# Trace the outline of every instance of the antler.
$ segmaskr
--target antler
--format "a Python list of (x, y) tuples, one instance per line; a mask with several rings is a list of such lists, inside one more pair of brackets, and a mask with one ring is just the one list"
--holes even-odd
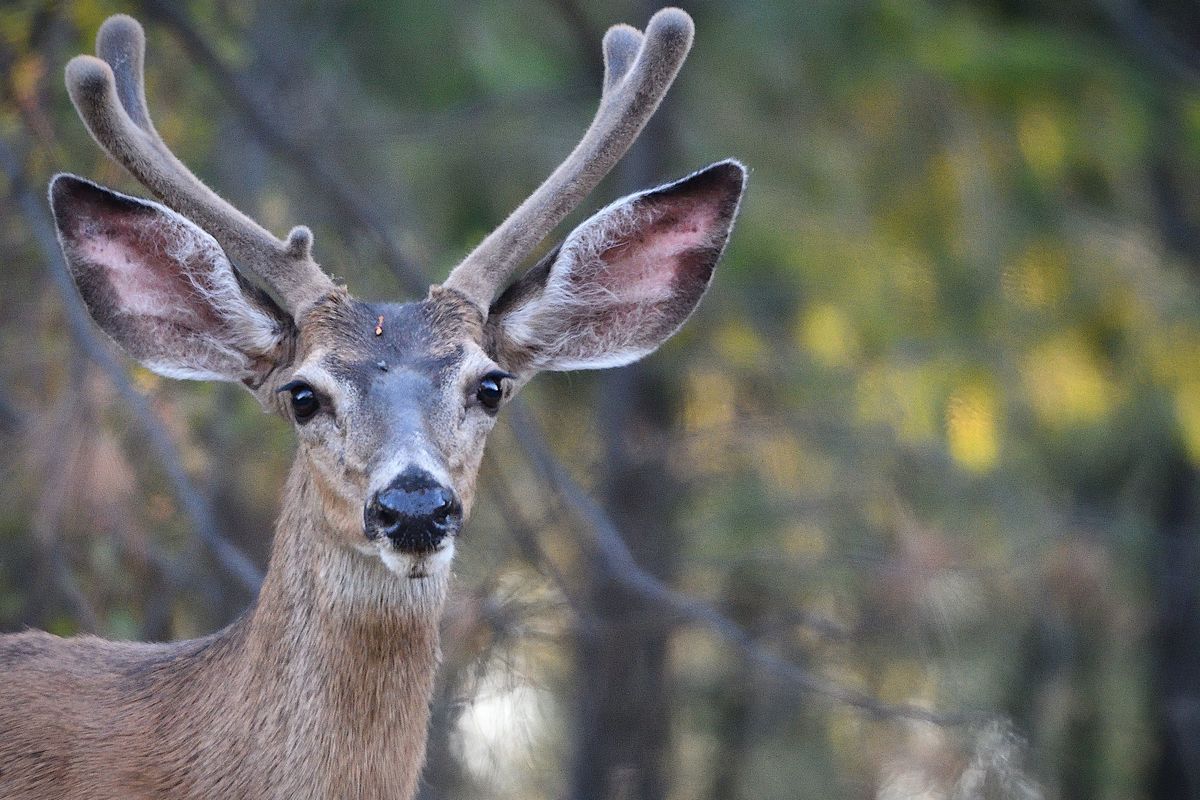
[(601, 100), (595, 118), (575, 149), (544, 183), (451, 272), (444, 285), (457, 290), (486, 311), (502, 281), (524, 260), (538, 243), (581, 202), (623, 156), (657, 108), (679, 70), (691, 46), (694, 26), (689, 14), (677, 8), (662, 8), (648, 23), (645, 35), (627, 24), (610, 27), (603, 40), (605, 75)]
[(96, 48), (99, 58), (80, 54), (69, 62), (66, 69), (66, 85), (75, 107), (97, 143), (167, 206), (187, 217), (212, 235), (246, 276), (257, 279), (290, 312), (294, 314), (334, 289), (333, 283), (311, 257), (312, 233), (306, 226), (295, 226), (283, 242), (213, 192), (170, 152), (152, 124), (145, 103), (143, 76), (145, 37), (140, 23), (126, 15), (113, 15), (105, 21), (98, 32)]

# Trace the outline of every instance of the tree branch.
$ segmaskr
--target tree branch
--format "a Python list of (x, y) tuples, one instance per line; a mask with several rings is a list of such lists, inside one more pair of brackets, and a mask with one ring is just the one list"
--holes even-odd
[(753, 636), (731, 619), (714, 608), (667, 586), (637, 564), (619, 532), (594, 500), (575, 482), (549, 450), (535, 422), (518, 402), (508, 408), (514, 434), (534, 467), (583, 522), (588, 547), (609, 579), (617, 586), (655, 604), (673, 617), (708, 629), (730, 644), (742, 658), (765, 669), (771, 675), (797, 688), (815, 693), (858, 709), (878, 718), (900, 717), (946, 726), (986, 723), (994, 718), (985, 712), (939, 712), (909, 704), (890, 704), (868, 694), (853, 690), (816, 675), (761, 647)]
[(265, 147), (290, 164), (336, 206), (343, 209), (377, 240), (383, 250), (385, 261), (406, 292), (423, 295), (428, 287), (428, 279), (415, 260), (408, 257), (390, 232), (388, 221), (341, 175), (330, 166), (327, 157), (318, 155), (272, 121), (246, 82), (227, 67), (189, 21), (178, 4), (163, 0), (141, 0), (141, 6), (151, 18), (156, 19), (174, 32), (188, 53), (209, 73), (221, 94), (227, 98), (248, 129)]
[(1135, 2), (1127, 0), (1097, 0), (1097, 5), (1113, 25), (1119, 36), (1157, 67), (1177, 80), (1194, 86), (1200, 79), (1200, 50), (1190, 46), (1167, 31), (1144, 9)]
[(262, 578), (261, 572), (243, 552), (219, 533), (212, 510), (204, 497), (192, 484), (184, 469), (176, 446), (147, 400), (133, 385), (123, 367), (96, 335), (92, 324), (63, 261), (53, 226), (46, 212), (42, 195), (31, 191), (25, 177), (23, 169), (9, 143), (0, 139), (0, 167), (8, 177), (11, 196), (25, 217), (62, 301), (70, 335), (84, 355), (98, 366), (114, 386), (129, 412), (149, 441), (152, 450), (167, 476), (177, 501), (193, 529), (220, 565), (251, 595), (256, 594)]

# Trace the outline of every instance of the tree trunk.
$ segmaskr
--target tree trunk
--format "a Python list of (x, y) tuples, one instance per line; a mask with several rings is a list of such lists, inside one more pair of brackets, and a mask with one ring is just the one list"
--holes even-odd
[[(593, 567), (585, 595), (594, 619), (584, 621), (576, 638), (578, 695), (574, 755), (569, 797), (578, 800), (660, 800), (666, 796), (669, 749), (669, 684), (666, 665), (669, 630), (657, 622), (660, 611), (614, 587)], [(679, 537), (673, 525), (673, 511), (680, 495), (662, 449), (656, 446), (674, 406), (663, 394), (659, 376), (642, 367), (605, 374), (600, 387), (608, 445), (608, 478), (604, 487), (605, 503), (639, 564), (669, 583), (674, 575)]]

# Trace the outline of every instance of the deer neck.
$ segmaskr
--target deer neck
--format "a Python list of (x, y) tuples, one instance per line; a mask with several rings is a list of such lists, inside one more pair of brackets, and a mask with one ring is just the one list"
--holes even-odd
[(446, 592), (447, 575), (410, 579), (388, 572), (380, 561), (341, 543), (323, 509), (329, 506), (300, 456), (289, 477), (283, 510), (277, 527), (270, 565), (255, 607), (240, 624), (242, 640), (240, 678), (250, 704), (272, 719), (256, 721), (255, 727), (281, 737), (276, 743), (262, 742), (300, 756), (291, 775), (307, 775), (311, 786), (327, 783), (334, 794), (339, 787), (380, 785), (391, 796), (408, 797), (423, 762), (430, 700), (439, 652), (438, 623)]

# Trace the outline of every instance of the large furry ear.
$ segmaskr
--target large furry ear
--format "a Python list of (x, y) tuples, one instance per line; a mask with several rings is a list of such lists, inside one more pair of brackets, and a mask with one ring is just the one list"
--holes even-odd
[(490, 348), (499, 363), (514, 371), (589, 369), (626, 365), (650, 353), (672, 335), (692, 313), (708, 286), (732, 226), (745, 184), (746, 170), (739, 162), (724, 160), (679, 181), (623, 198), (582, 223), (557, 248), (511, 287), (492, 305), (487, 322)]
[(264, 293), (241, 281), (217, 241), (190, 221), (160, 204), (120, 194), (75, 176), (58, 174), (50, 184), (50, 199), (62, 248), (76, 284), (93, 318), (124, 350), (148, 368), (167, 377), (240, 381), (256, 387), (286, 352), (294, 324)]

